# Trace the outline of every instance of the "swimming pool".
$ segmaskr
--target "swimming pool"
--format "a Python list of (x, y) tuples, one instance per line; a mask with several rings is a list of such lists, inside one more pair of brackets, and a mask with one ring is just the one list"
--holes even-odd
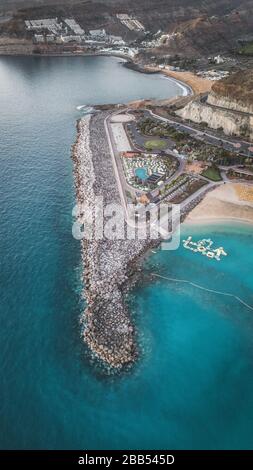
[(143, 180), (146, 180), (148, 176), (146, 168), (142, 167), (144, 168), (139, 168), (135, 169), (135, 175), (139, 178)]

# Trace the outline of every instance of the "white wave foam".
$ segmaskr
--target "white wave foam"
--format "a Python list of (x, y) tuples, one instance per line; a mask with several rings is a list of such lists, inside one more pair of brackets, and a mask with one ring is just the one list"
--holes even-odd
[(76, 109), (79, 111), (82, 111), (82, 114), (86, 115), (91, 114), (94, 112), (94, 108), (91, 106), (84, 105), (80, 105), (79, 107), (78, 105)]

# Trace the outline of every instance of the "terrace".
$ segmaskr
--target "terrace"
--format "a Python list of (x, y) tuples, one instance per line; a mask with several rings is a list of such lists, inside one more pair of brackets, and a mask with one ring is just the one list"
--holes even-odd
[(81, 36), (85, 34), (84, 30), (80, 27), (80, 26), (74, 19), (68, 18), (64, 20), (68, 27), (73, 31), (75, 35)]
[(28, 31), (41, 32), (41, 31), (46, 30), (50, 33), (57, 35), (62, 29), (62, 25), (63, 24), (59, 23), (58, 18), (45, 18), (47, 19), (31, 20), (25, 20), (25, 24)]
[(137, 31), (141, 32), (145, 31), (145, 29), (143, 25), (138, 19), (131, 17), (127, 14), (117, 14), (116, 16), (122, 24), (126, 27), (131, 31)]
[(84, 38), (84, 31), (74, 19), (69, 18), (62, 20), (55, 18), (45, 18), (47, 19), (29, 20), (25, 20), (25, 24), (27, 31), (34, 33), (34, 41), (37, 43), (52, 43), (59, 44), (71, 42), (76, 42), (80, 43)]

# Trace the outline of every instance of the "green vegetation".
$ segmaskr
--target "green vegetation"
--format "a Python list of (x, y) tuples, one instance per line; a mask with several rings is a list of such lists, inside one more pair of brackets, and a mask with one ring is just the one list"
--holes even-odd
[(207, 184), (205, 181), (197, 179), (191, 179), (188, 184), (181, 193), (177, 194), (175, 197), (170, 200), (170, 202), (175, 204), (179, 204), (196, 192), (201, 188)]
[(182, 143), (182, 144), (187, 142), (187, 135), (182, 132), (179, 131), (173, 127), (166, 123), (159, 123), (153, 120), (148, 118), (140, 122), (139, 123), (138, 127), (142, 134), (152, 136), (160, 137), (164, 137), (164, 138), (168, 137), (175, 141), (177, 143)]
[[(229, 166), (230, 165), (243, 164), (245, 161), (245, 157), (242, 155), (236, 154), (224, 149), (219, 148), (215, 148), (215, 151), (213, 151), (213, 155), (211, 161), (215, 163), (217, 165)], [(211, 150), (211, 146), (208, 148)]]
[(227, 172), (227, 176), (231, 179), (242, 179), (246, 181), (252, 181), (253, 179), (253, 174), (251, 174), (241, 173), (240, 170), (235, 170), (231, 169)]
[(184, 184), (189, 180), (189, 176), (185, 174), (182, 174), (177, 177), (177, 178), (173, 180), (168, 184), (167, 183), (165, 187), (166, 191), (168, 191), (172, 188), (178, 187)]
[(202, 172), (202, 176), (203, 176), (215, 182), (220, 181), (222, 180), (220, 172), (218, 167), (214, 166), (212, 166)]
[(251, 56), (253, 55), (253, 41), (251, 42), (246, 43), (239, 49), (239, 53), (242, 55)]
[(126, 193), (127, 198), (130, 200), (134, 199), (133, 198), (133, 197), (130, 191), (127, 190)]
[[(215, 165), (221, 165), (225, 166), (234, 165), (240, 165), (245, 163), (246, 157), (237, 153), (229, 151), (221, 147), (215, 146), (198, 140), (186, 133), (180, 131), (168, 123), (160, 122), (150, 118), (139, 120), (138, 128), (142, 134), (158, 138), (159, 137), (164, 139), (168, 138), (173, 141), (178, 152), (186, 155), (189, 161), (195, 161), (193, 160), (208, 162)], [(152, 146), (149, 150), (154, 149)], [(206, 124), (202, 122), (203, 126)]]
[(161, 150), (166, 148), (167, 147), (167, 143), (165, 141), (159, 140), (150, 140), (145, 143), (145, 148), (148, 150), (155, 150), (157, 149)]
[(162, 195), (162, 196), (175, 190), (180, 188), (182, 186), (190, 181), (190, 177), (184, 173), (173, 180), (168, 184), (166, 184), (164, 188), (160, 191), (160, 195)]
[(207, 184), (208, 183), (195, 177), (191, 177), (187, 175), (181, 175), (181, 179), (174, 180), (174, 185), (169, 192), (168, 197), (168, 201), (171, 203), (179, 204), (185, 200), (201, 188)]
[(179, 166), (179, 162), (177, 158), (173, 156), (169, 155), (165, 155), (167, 156), (162, 159), (164, 160), (162, 160), (166, 167), (168, 171), (172, 174), (177, 170)]

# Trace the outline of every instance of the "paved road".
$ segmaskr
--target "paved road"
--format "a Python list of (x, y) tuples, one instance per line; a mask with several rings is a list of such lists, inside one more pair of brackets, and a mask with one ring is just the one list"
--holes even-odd
[[(116, 178), (117, 183), (119, 190), (120, 197), (125, 212), (126, 220), (127, 224), (131, 226), (135, 226), (135, 220), (131, 218), (127, 208), (127, 199), (125, 191), (125, 177), (121, 163), (119, 154), (116, 147), (109, 122), (112, 116), (116, 114), (122, 113), (122, 110), (115, 113), (111, 114), (106, 118), (104, 122), (109, 146)], [(216, 187), (224, 183), (223, 181), (219, 182), (211, 182), (203, 177), (207, 182), (208, 184), (204, 186), (190, 196), (180, 204), (181, 211), (190, 204), (195, 202), (200, 196), (208, 190)], [(147, 208), (143, 207), (143, 215), (147, 214), (146, 213), (146, 209)], [(156, 210), (156, 206), (154, 206), (151, 212)], [(175, 178), (176, 174), (174, 174), (171, 179)], [(181, 165), (185, 164), (181, 160)], [(180, 171), (178, 168), (178, 175)], [(180, 167), (182, 171), (182, 167), (180, 166)]]
[[(231, 165), (227, 167), (221, 166), (219, 166), (221, 173), (222, 176), (224, 181), (232, 183), (237, 181), (232, 179), (232, 180), (227, 177), (227, 171), (231, 169), (242, 175), (253, 177), (253, 175), (252, 171), (238, 167), (238, 165)], [(240, 178), (240, 182), (244, 182), (247, 181), (247, 184), (253, 184), (253, 180), (247, 179), (248, 178), (243, 179), (243, 178), (244, 177)]]
[[(127, 201), (125, 192), (122, 186), (122, 181), (124, 180), (121, 180), (122, 175), (120, 173), (121, 169), (117, 163), (116, 155), (118, 154), (114, 140), (109, 122), (112, 116), (112, 114), (110, 114), (110, 115), (106, 117), (104, 123), (108, 141), (110, 151), (116, 179), (119, 191), (120, 198), (125, 212), (126, 217), (126, 221), (128, 218)], [(119, 112), (113, 113), (113, 115), (120, 114), (121, 112), (120, 110)]]
[(172, 150), (175, 146), (175, 144), (173, 140), (169, 138), (164, 138), (148, 136), (144, 136), (141, 132), (138, 131), (135, 121), (128, 123), (128, 127), (129, 131), (128, 130), (129, 138), (130, 138), (133, 145), (136, 149), (140, 149), (145, 151), (148, 153), (159, 153), (160, 149), (154, 150), (148, 150), (145, 148), (145, 144), (147, 141), (154, 140), (159, 140), (165, 142), (166, 142), (166, 149), (170, 149)]
[[(179, 154), (175, 154), (172, 149), (175, 147), (175, 143), (170, 139), (168, 138), (169, 143), (168, 147), (166, 151), (165, 150), (166, 154), (170, 155), (177, 159), (179, 162), (179, 167), (175, 173), (167, 180), (161, 185), (159, 189), (161, 189), (169, 183), (183, 172), (185, 168), (186, 160), (182, 158)], [(130, 127), (131, 131), (133, 137), (130, 137), (132, 142), (132, 145), (138, 149), (145, 149), (145, 142), (148, 140), (152, 139), (152, 136), (146, 137), (148, 136), (143, 136), (137, 129), (135, 124), (131, 123)], [(211, 180), (201, 175), (198, 175), (200, 179), (202, 179), (209, 183), (210, 181)], [(158, 153), (158, 151), (153, 151), (153, 153)], [(159, 140), (163, 140), (165, 139), (161, 139)], [(150, 112), (153, 114), (155, 113)]]
[(183, 208), (186, 207), (186, 206), (192, 202), (193, 202), (203, 193), (212, 188), (213, 189), (214, 189), (219, 186), (224, 184), (224, 182), (223, 181), (219, 182), (210, 182), (210, 180), (208, 180), (208, 185), (202, 187), (196, 192), (191, 195), (185, 200), (180, 204), (182, 209)]
[[(171, 156), (177, 159), (179, 164), (178, 168), (173, 175), (170, 176), (163, 184), (159, 186), (159, 189), (162, 189), (174, 179), (181, 174), (184, 170), (186, 162), (180, 156), (175, 154), (172, 149), (175, 147), (175, 143), (170, 139), (166, 139), (168, 143), (167, 149), (165, 151), (166, 154)], [(138, 131), (134, 122), (128, 124), (132, 135), (129, 137), (132, 143), (132, 146), (138, 150), (145, 151), (145, 142), (151, 140), (152, 140), (152, 136), (145, 136)], [(160, 150), (154, 150), (152, 151), (148, 151), (147, 153), (159, 154)], [(165, 140), (165, 139), (160, 139), (154, 138), (157, 140)], [(151, 193), (152, 195), (152, 190)]]
[[(217, 183), (208, 181), (210, 182), (206, 185), (202, 187), (197, 191), (191, 195), (181, 203), (179, 204), (180, 208), (180, 210), (181, 216), (186, 207), (189, 206), (195, 207), (193, 206), (195, 205), (197, 200), (202, 198), (203, 195), (212, 189), (214, 189), (222, 184), (224, 184), (224, 182), (219, 182)], [(172, 211), (168, 211), (170, 212), (160, 219), (160, 227), (166, 227), (166, 225), (171, 216)], [(156, 208), (155, 206), (155, 208), (150, 210), (150, 212), (158, 210)], [(144, 212), (146, 209), (145, 207)]]
[(205, 95), (200, 98), (200, 102), (204, 103), (205, 105), (210, 107), (216, 109), (224, 111), (232, 112), (239, 115), (249, 117), (253, 116), (253, 114), (249, 112), (241, 111), (228, 108), (212, 104), (207, 101), (208, 95)]
[[(143, 113), (148, 117), (152, 116), (156, 119), (158, 119), (168, 123), (174, 127), (178, 130), (182, 132), (186, 132), (198, 140), (205, 142), (205, 143), (220, 147), (226, 150), (236, 153), (240, 153), (245, 156), (253, 156), (253, 152), (249, 152), (249, 147), (252, 147), (252, 143), (244, 141), (239, 140), (230, 140), (223, 138), (221, 138), (207, 132), (204, 132), (189, 125), (178, 121), (160, 116), (156, 114), (150, 110), (147, 110)], [(240, 144), (240, 148), (235, 148), (236, 144)]]

